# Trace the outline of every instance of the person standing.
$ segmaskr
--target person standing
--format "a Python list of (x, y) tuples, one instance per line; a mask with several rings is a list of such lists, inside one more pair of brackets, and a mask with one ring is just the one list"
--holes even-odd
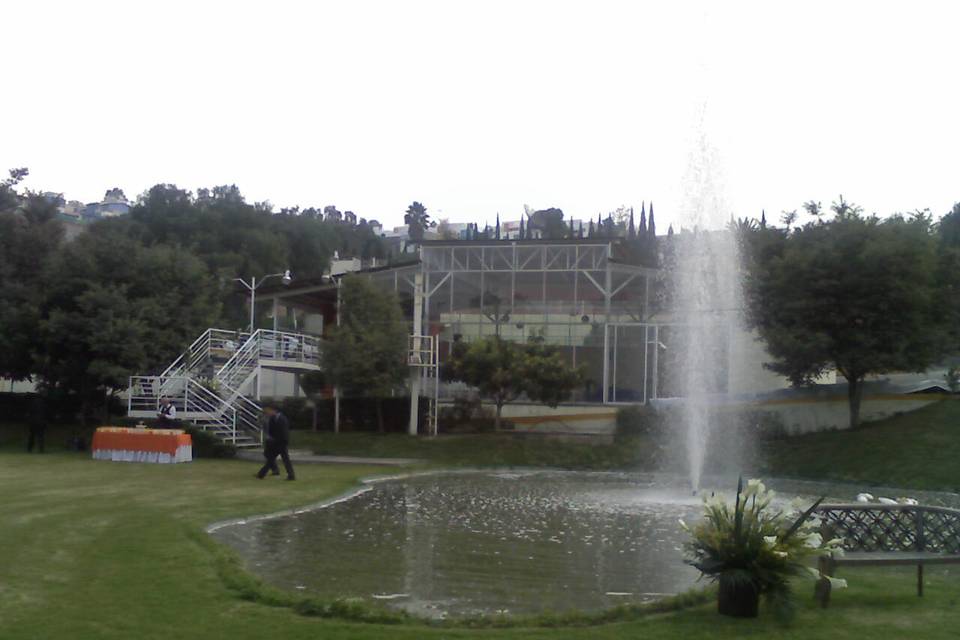
[(282, 459), (287, 475), (286, 480), (293, 481), (295, 476), (288, 450), (289, 440), (289, 421), (275, 404), (269, 403), (264, 406), (264, 412), (268, 418), (264, 441), (264, 453), (265, 463), (255, 476), (262, 480), (269, 470), (274, 475), (280, 475), (276, 460), (278, 455)]
[(157, 413), (158, 421), (158, 426), (161, 428), (174, 428), (176, 425), (176, 408), (167, 396), (160, 399), (160, 407)]
[(28, 419), (29, 425), (27, 448), (27, 452), (33, 452), (35, 445), (40, 453), (44, 453), (45, 445), (45, 433), (47, 424), (45, 403), (39, 396), (33, 400)]

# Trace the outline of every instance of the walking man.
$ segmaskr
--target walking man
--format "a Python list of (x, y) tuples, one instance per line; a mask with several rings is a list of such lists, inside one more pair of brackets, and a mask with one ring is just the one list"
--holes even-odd
[(295, 479), (294, 471), (290, 459), (288, 451), (289, 439), (289, 422), (287, 418), (274, 403), (269, 403), (264, 406), (264, 412), (268, 417), (264, 441), (264, 451), (265, 463), (256, 475), (258, 479), (263, 479), (269, 470), (274, 475), (280, 475), (276, 460), (277, 456), (281, 456), (287, 475), (287, 480), (291, 481)]

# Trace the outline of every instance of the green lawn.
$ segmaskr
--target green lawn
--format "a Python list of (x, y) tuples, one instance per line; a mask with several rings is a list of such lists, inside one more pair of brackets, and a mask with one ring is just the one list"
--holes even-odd
[(343, 638), (742, 638), (954, 638), (960, 625), (960, 579), (956, 572), (930, 571), (926, 597), (917, 599), (911, 571), (849, 571), (850, 589), (836, 593), (832, 607), (824, 612), (812, 607), (809, 583), (800, 584), (801, 612), (791, 627), (782, 627), (768, 617), (750, 621), (723, 620), (707, 605), (675, 613), (651, 615), (624, 622), (587, 627), (478, 630), (434, 628), (413, 624), (387, 626), (303, 616), (288, 608), (242, 598), (237, 589), (283, 600), (238, 574), (227, 553), (202, 534), (203, 526), (215, 520), (308, 504), (348, 489), (373, 469), (326, 465), (300, 466), (297, 483), (252, 479), (256, 464), (236, 461), (202, 461), (170, 467), (91, 461), (86, 454), (57, 453), (32, 456), (7, 449), (0, 453), (0, 636), (5, 640), (59, 638)]
[(865, 425), (854, 431), (825, 432), (767, 442), (765, 468), (767, 475), (802, 477), (853, 482), (865, 487), (875, 485), (960, 492), (960, 399), (952, 399), (930, 405), (920, 410)]

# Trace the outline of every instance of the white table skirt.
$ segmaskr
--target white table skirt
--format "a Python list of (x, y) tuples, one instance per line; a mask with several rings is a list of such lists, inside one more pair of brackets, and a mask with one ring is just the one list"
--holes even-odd
[(141, 462), (166, 464), (192, 461), (192, 446), (186, 445), (178, 447), (175, 455), (172, 456), (167, 453), (126, 450), (100, 449), (93, 450), (93, 458), (99, 460), (106, 460), (126, 462)]

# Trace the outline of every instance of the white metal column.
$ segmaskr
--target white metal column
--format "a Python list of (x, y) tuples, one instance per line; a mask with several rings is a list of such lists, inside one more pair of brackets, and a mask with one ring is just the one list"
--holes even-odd
[[(414, 276), (413, 343), (413, 351), (420, 352), (420, 337), (422, 333), (423, 307), (423, 272), (417, 272)], [(421, 382), (421, 370), (417, 367), (413, 367), (410, 376), (410, 418), (408, 428), (408, 435), (417, 435), (419, 420), (419, 401)]]

